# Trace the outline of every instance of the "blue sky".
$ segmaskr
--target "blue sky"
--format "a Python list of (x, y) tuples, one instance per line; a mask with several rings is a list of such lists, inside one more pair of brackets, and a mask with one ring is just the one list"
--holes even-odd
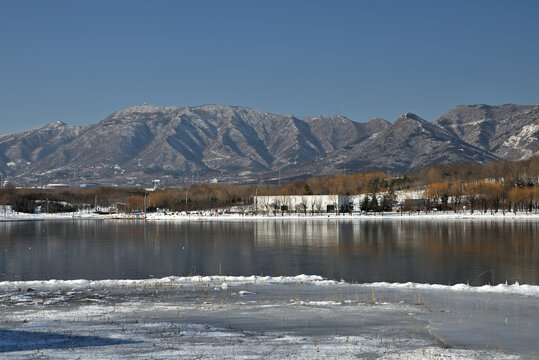
[(380, 116), (392, 122), (403, 113), (411, 111), (430, 121), (456, 105), (483, 103), (497, 105), (507, 103), (538, 104), (539, 95), (539, 1), (195, 1), (48, 1), (0, 0), (0, 134), (36, 128), (57, 120), (76, 125), (96, 123), (120, 108), (142, 104), (193, 106), (210, 103), (247, 106), (278, 114), (292, 114), (299, 117), (340, 113), (358, 122)]

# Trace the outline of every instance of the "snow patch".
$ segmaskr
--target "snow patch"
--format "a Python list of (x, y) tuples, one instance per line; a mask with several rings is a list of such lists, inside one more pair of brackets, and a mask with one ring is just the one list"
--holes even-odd
[(255, 293), (253, 292), (242, 290), (243, 291), (239, 291), (238, 293), (240, 296), (255, 295)]
[(483, 293), (504, 293), (531, 296), (539, 296), (539, 285), (521, 285), (517, 282), (511, 285), (505, 284), (476, 286), (472, 286), (465, 284), (446, 285), (434, 284), (418, 284), (410, 282), (402, 283), (374, 282), (376, 283), (367, 283), (362, 285), (367, 286), (371, 286), (383, 288), (398, 288), (400, 289), (405, 288), (410, 289), (433, 290), (468, 292)]
[[(476, 286), (461, 284), (452, 285), (407, 283), (393, 283), (381, 282), (357, 284), (352, 284), (341, 281), (329, 280), (317, 275), (302, 275), (293, 276), (210, 276), (192, 276), (182, 277), (172, 276), (159, 279), (119, 280), (83, 280), (56, 280), (8, 281), (0, 282), (0, 290), (9, 292), (18, 289), (26, 289), (31, 288), (38, 291), (49, 291), (63, 289), (107, 289), (137, 287), (157, 287), (162, 286), (179, 287), (189, 285), (206, 286), (225, 290), (232, 286), (239, 286), (247, 284), (298, 284), (351, 286), (413, 289), (486, 293), (504, 293), (531, 296), (539, 296), (539, 285), (522, 285), (517, 282), (511, 285), (507, 284)], [(247, 295), (252, 293), (240, 290), (239, 295)], [(0, 303), (7, 298), (0, 298)]]
[(530, 124), (523, 127), (521, 131), (516, 135), (510, 137), (502, 144), (505, 146), (515, 148), (519, 148), (528, 145), (533, 142), (538, 140), (537, 136), (533, 136), (539, 131), (539, 125), (534, 124)]

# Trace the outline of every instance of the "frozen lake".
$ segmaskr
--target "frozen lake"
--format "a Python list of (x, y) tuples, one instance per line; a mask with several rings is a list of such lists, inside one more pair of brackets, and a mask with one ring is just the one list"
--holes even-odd
[(148, 222), (105, 220), (85, 220), (0, 222), (0, 280), (71, 279), (141, 279), (152, 277), (199, 275), (252, 275), (291, 276), (301, 274), (317, 274), (329, 279), (366, 283), (382, 281), (445, 284), (467, 283), (474, 285), (506, 283), (539, 284), (539, 220), (523, 220), (341, 220), (320, 218), (315, 220), (279, 219), (248, 221), (210, 221)]
[(0, 358), (115, 359), (122, 358), (139, 359), (307, 359), (328, 358), (351, 359), (526, 359), (539, 357), (539, 251), (538, 222), (534, 220), (346, 220), (322, 219), (280, 219), (245, 221), (153, 221), (149, 222), (98, 220), (0, 222)]
[(138, 280), (0, 282), (0, 357), (8, 359), (34, 358), (83, 359), (149, 358), (160, 359), (280, 359), (284, 358), (301, 359), (325, 358), (340, 359), (503, 359), (536, 358), (539, 354), (539, 286), (500, 285), (495, 287), (393, 285), (385, 284), (362, 285), (324, 280), (315, 276), (247, 278), (213, 276)]

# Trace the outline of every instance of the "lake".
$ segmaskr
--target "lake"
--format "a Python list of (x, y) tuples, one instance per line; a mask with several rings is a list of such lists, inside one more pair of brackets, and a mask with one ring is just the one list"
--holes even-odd
[(176, 222), (101, 220), (28, 221), (12, 222), (0, 222), (0, 280), (87, 279), (137, 279), (175, 275), (286, 275), (313, 274), (332, 279), (363, 283), (378, 282), (409, 282), (447, 284), (464, 283), (475, 285), (506, 283), (539, 284), (539, 222), (532, 220), (357, 220), (320, 219), (277, 219), (237, 221), (180, 221)]

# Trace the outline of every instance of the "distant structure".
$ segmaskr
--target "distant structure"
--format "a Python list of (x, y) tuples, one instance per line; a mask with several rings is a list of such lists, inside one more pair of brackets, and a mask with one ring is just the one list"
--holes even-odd
[[(254, 196), (253, 207), (253, 212), (266, 214), (282, 212), (291, 213), (343, 213), (360, 211), (361, 205), (364, 201), (366, 197), (370, 197), (373, 195), (363, 194), (355, 195), (283, 195), (261, 196)], [(412, 205), (416, 208), (421, 206), (424, 201), (425, 194), (423, 190), (402, 190), (395, 192), (393, 200), (393, 206), (394, 210), (403, 205)], [(381, 203), (386, 191), (375, 195), (379, 203)]]
[(349, 196), (337, 195), (277, 195), (273, 196), (254, 196), (254, 206), (257, 213), (285, 212), (312, 213), (324, 213), (347, 212), (351, 210), (351, 205)]
[(46, 189), (67, 189), (71, 187), (71, 185), (69, 184), (51, 183), (45, 186)]
[(151, 192), (155, 191), (160, 188), (160, 180), (156, 180), (158, 179), (152, 181), (153, 185), (153, 187), (151, 188), (146, 188), (145, 190), (149, 192)]

